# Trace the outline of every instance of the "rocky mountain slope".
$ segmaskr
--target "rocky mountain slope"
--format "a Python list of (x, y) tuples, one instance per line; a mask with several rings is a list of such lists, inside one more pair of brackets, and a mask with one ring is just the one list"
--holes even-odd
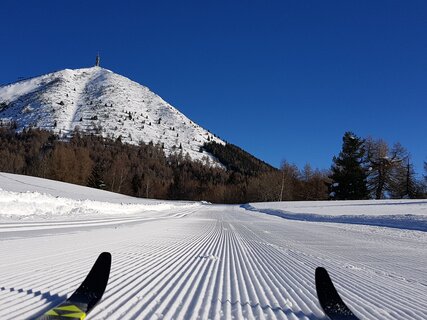
[(135, 144), (142, 142), (155, 144), (160, 143), (164, 148), (166, 154), (177, 152), (187, 153), (194, 159), (218, 163), (214, 156), (206, 152), (201, 152), (200, 148), (206, 142), (212, 141), (222, 144), (226, 143), (195, 123), (146, 87), (108, 70), (97, 66), (95, 67), (72, 70), (67, 69), (21, 81), (0, 87), (0, 120), (3, 124), (15, 121), (18, 130), (30, 127), (52, 130), (66, 137), (70, 136), (74, 130), (96, 134), (116, 139), (121, 138), (123, 142)]

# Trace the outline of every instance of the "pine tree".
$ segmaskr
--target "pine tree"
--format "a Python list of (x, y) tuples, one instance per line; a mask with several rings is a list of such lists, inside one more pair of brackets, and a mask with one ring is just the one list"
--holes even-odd
[(332, 172), (330, 176), (331, 182), (330, 186), (331, 194), (330, 194), (333, 199), (342, 200), (347, 200), (368, 199), (368, 192), (366, 183), (367, 175), (364, 166), (364, 140), (356, 136), (351, 132), (346, 132), (343, 137), (343, 142), (342, 149), (338, 156), (333, 158)]
[(93, 167), (91, 173), (88, 179), (88, 186), (93, 188), (102, 189), (106, 189), (106, 185), (103, 178), (104, 166), (103, 162), (98, 161)]

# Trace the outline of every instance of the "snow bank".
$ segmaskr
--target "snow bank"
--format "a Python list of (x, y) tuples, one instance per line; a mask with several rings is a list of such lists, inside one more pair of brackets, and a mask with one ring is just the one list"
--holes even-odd
[(96, 217), (118, 215), (116, 216), (131, 215), (154, 215), (158, 218), (160, 211), (165, 215), (172, 214), (173, 209), (184, 209), (202, 205), (196, 202), (174, 201), (157, 200), (136, 198), (102, 190), (45, 179), (28, 176), (3, 173), (0, 173), (0, 220), (21, 219), (53, 219), (61, 217), (75, 218), (84, 217)]
[(364, 201), (321, 201), (257, 203), (242, 205), (245, 209), (277, 216), (288, 219), (306, 221), (343, 223), (382, 226), (414, 230), (427, 231), (427, 200), (366, 200)]
[(143, 203), (112, 203), (100, 201), (86, 200), (76, 200), (54, 196), (37, 192), (13, 192), (0, 189), (0, 219), (32, 219), (37, 218), (48, 219), (67, 216), (68, 218), (89, 217), (99, 216), (98, 217), (115, 215), (119, 216), (128, 215), (140, 215), (146, 213), (154, 213), (164, 211), (168, 211), (175, 208), (181, 208), (198, 206), (198, 203), (159, 203), (155, 204)]

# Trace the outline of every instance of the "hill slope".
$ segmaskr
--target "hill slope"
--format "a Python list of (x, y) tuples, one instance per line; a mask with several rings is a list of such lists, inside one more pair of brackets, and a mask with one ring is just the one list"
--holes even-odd
[(0, 121), (5, 122), (16, 122), (18, 130), (29, 127), (36, 127), (57, 132), (69, 136), (75, 129), (90, 133), (99, 134), (105, 137), (120, 138), (125, 142), (136, 144), (142, 141), (146, 143), (152, 142), (163, 144), (166, 155), (183, 150), (184, 155), (187, 151), (192, 159), (209, 159), (214, 162), (218, 161), (207, 152), (201, 153), (200, 148), (206, 142), (213, 141), (224, 145), (224, 142), (193, 122), (180, 112), (146, 87), (104, 68), (96, 67), (72, 70), (67, 69), (21, 81), (0, 87)]

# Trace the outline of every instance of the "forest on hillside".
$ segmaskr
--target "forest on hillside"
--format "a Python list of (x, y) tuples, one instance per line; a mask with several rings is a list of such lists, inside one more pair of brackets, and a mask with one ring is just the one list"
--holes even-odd
[[(27, 129), (19, 133), (11, 126), (0, 128), (0, 171), (34, 176), (67, 182), (116, 192), (138, 197), (162, 199), (207, 201), (215, 203), (241, 203), (261, 201), (319, 200), (336, 199), (361, 199), (391, 197), (398, 198), (418, 198), (425, 197), (425, 183), (416, 179), (411, 165), (403, 157), (405, 153), (404, 148), (388, 150), (382, 142), (374, 141), (357, 140), (353, 154), (343, 148), (339, 156), (334, 158), (331, 170), (323, 171), (313, 168), (308, 164), (301, 169), (292, 164), (284, 162), (279, 170), (254, 157), (238, 147), (231, 144), (222, 145), (211, 142), (202, 147), (200, 152), (206, 151), (214, 155), (225, 167), (207, 165), (203, 162), (191, 160), (189, 156), (181, 152), (166, 156), (160, 144), (146, 144), (132, 145), (94, 135), (87, 135), (75, 131), (71, 139), (64, 139), (54, 133), (37, 129)], [(387, 151), (386, 158), (395, 160), (392, 164), (374, 167), (375, 160), (380, 163), (382, 158), (379, 149)], [(369, 146), (369, 153), (364, 149)], [(352, 134), (350, 141), (354, 141)]]

